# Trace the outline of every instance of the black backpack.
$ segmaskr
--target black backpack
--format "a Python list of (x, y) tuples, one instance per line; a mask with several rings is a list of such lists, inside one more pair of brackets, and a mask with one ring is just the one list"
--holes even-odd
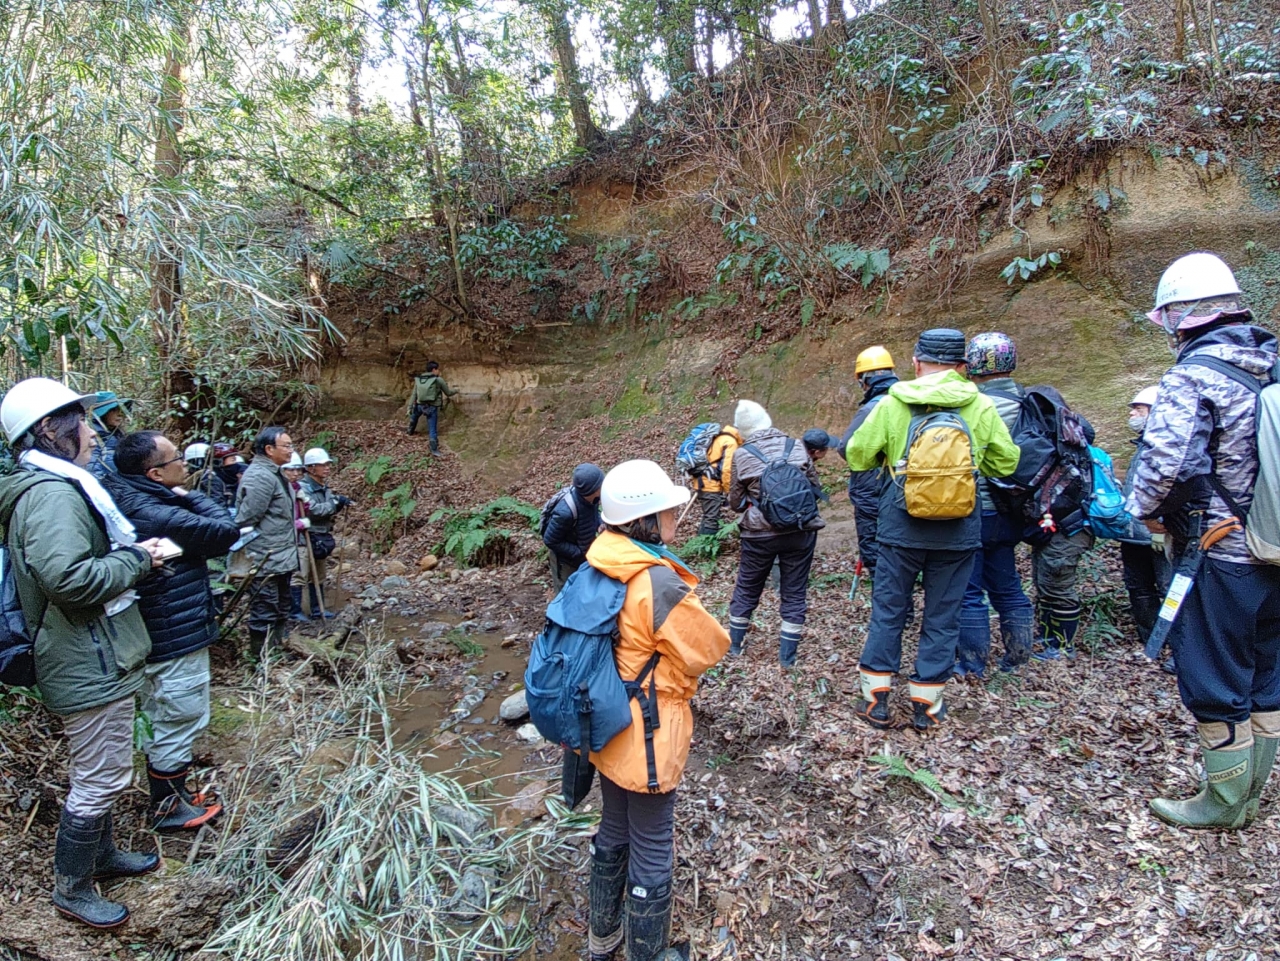
[(25, 617), (18, 596), (16, 583), (7, 546), (0, 546), (0, 684), (16, 687), (33, 687), (36, 682), (33, 635), (28, 629)]
[(769, 461), (753, 443), (740, 448), (749, 451), (765, 466), (759, 481), (760, 495), (756, 505), (770, 526), (781, 532), (801, 530), (818, 517), (817, 495), (810, 480), (800, 468), (789, 462), (789, 456), (797, 441), (789, 437), (781, 458)]
[(1028, 389), (1021, 399), (1012, 394), (995, 391), (988, 392), (1020, 401), (1019, 413), (1010, 434), (1021, 453), (1017, 469), (1005, 478), (988, 478), (988, 490), (999, 513), (1034, 523), (1042, 522), (1047, 515), (1052, 518), (1055, 527), (1073, 529), (1083, 525), (1092, 489), (1093, 466), (1089, 446), (1094, 437), (1094, 430), (1081, 416), (1072, 411), (1060, 393), (1053, 387), (1041, 385)]

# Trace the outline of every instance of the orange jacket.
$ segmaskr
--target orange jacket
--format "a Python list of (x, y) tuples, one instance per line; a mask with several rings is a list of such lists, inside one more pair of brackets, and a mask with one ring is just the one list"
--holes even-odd
[[(675, 789), (681, 778), (690, 748), (693, 720), (689, 702), (696, 692), (698, 677), (727, 654), (730, 637), (693, 594), (698, 578), (673, 561), (620, 534), (606, 530), (593, 543), (587, 554), (588, 563), (604, 574), (627, 583), (627, 593), (618, 621), (620, 635), (613, 652), (623, 681), (635, 680), (655, 651), (662, 653), (654, 671), (660, 724), (653, 739), (659, 794)], [(627, 791), (648, 792), (649, 784), (644, 725), (638, 701), (631, 701), (633, 723), (590, 757), (603, 775)]]
[(730, 485), (733, 454), (743, 442), (741, 434), (731, 425), (722, 425), (720, 434), (715, 437), (708, 449), (707, 460), (713, 471), (719, 465), (720, 477), (698, 476), (692, 478), (694, 490), (700, 492), (727, 493)]

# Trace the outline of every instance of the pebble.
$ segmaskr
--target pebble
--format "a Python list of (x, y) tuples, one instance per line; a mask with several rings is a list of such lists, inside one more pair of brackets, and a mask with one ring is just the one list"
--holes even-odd
[(477, 622), (474, 620), (465, 620), (456, 625), (455, 629), (460, 632), (468, 634), (477, 632)]
[(449, 625), (442, 622), (429, 622), (421, 625), (420, 632), (430, 638), (436, 638), (441, 636), (449, 631)]
[(381, 582), (381, 589), (385, 591), (400, 589), (407, 589), (412, 586), (406, 577), (398, 575), (393, 575), (384, 578)]
[(371, 598), (364, 599), (361, 604), (361, 608), (366, 611), (373, 610), (377, 605), (379, 603), (377, 599)]
[(373, 585), (369, 585), (358, 595), (360, 598), (373, 599), (380, 598), (380, 593), (377, 587)]
[(536, 726), (532, 723), (526, 723), (516, 730), (516, 735), (520, 740), (530, 744), (538, 742), (542, 740), (541, 736)]
[(525, 690), (520, 690), (505, 699), (500, 706), (499, 715), (502, 720), (512, 722), (524, 719), (530, 714)]
[(388, 575), (405, 575), (408, 571), (408, 567), (404, 562), (397, 560), (391, 560), (384, 565), (384, 569)]

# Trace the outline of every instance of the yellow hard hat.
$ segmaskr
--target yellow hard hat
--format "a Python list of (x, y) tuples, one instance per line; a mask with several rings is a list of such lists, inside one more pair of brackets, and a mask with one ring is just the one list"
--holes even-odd
[(893, 369), (894, 363), (890, 354), (885, 347), (877, 345), (866, 349), (857, 355), (855, 366), (855, 375), (860, 375), (866, 372), (877, 370)]

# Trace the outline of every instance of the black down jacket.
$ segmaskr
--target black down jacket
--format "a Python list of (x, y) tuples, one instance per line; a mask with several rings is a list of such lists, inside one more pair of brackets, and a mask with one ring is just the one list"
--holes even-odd
[(111, 473), (101, 479), (117, 506), (134, 523), (139, 541), (154, 537), (169, 537), (185, 551), (138, 585), (140, 610), (152, 640), (150, 663), (174, 659), (209, 646), (218, 637), (206, 560), (226, 553), (239, 536), (239, 530), (224, 507), (198, 491), (182, 495), (144, 477)]

